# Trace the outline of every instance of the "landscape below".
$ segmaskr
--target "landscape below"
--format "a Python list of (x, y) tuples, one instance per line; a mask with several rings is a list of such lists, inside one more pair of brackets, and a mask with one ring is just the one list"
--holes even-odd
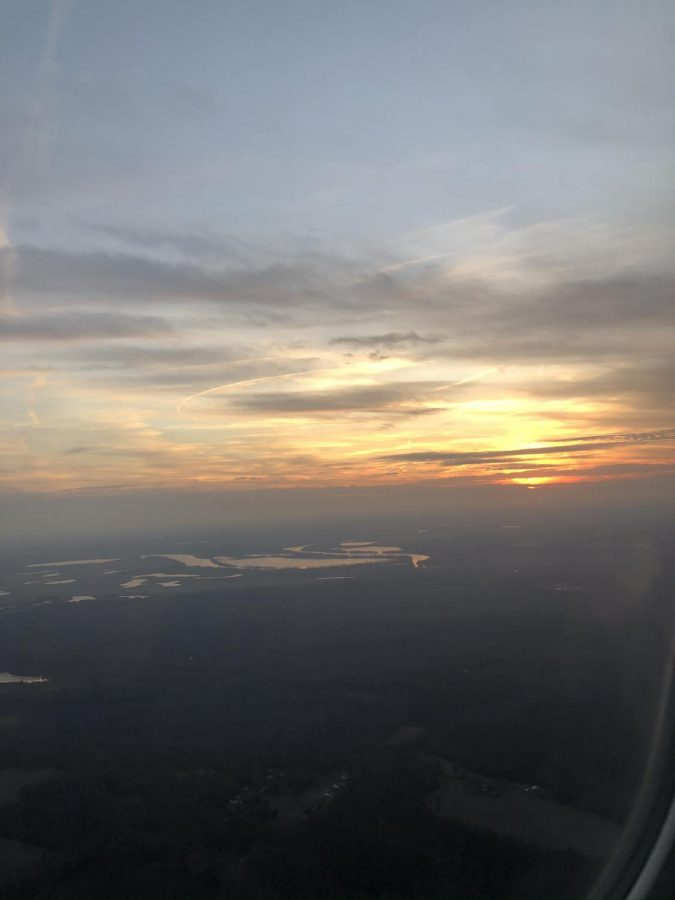
[(134, 550), (123, 542), (82, 546), (74, 555), (28, 548), (3, 562), (0, 607), (0, 873), (6, 900), (117, 898), (504, 898), (579, 897), (614, 848), (639, 786), (672, 618), (672, 521), (660, 515), (616, 519), (597, 513), (583, 516), (431, 522), (425, 528), (387, 528), (346, 538), (336, 529), (305, 535), (314, 542), (284, 546), (284, 537), (239, 543), (220, 534), (183, 542), (152, 537)]

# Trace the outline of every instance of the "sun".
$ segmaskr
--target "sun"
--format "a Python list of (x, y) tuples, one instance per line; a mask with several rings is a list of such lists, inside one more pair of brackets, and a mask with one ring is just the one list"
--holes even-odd
[(510, 483), (527, 486), (529, 488), (533, 489), (540, 486), (551, 484), (561, 483), (565, 480), (557, 477), (549, 476), (534, 476), (532, 477), (519, 477), (510, 479)]
[(576, 483), (585, 480), (571, 473), (570, 475), (534, 476), (510, 478), (506, 483), (522, 485), (532, 489), (539, 487), (550, 485), (558, 485)]

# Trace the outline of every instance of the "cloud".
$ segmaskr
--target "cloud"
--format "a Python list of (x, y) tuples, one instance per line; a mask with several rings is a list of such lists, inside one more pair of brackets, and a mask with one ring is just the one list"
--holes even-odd
[(77, 455), (94, 451), (96, 448), (90, 445), (83, 445), (81, 446), (76, 446), (68, 448), (63, 451), (64, 455)]
[[(99, 369), (121, 369), (126, 372), (136, 369), (144, 370), (164, 367), (168, 367), (173, 371), (185, 367), (211, 367), (221, 364), (228, 364), (235, 360), (241, 361), (246, 352), (240, 347), (224, 345), (220, 346), (190, 346), (175, 342), (168, 345), (142, 344), (118, 344), (107, 346), (87, 347), (68, 357), (88, 368), (92, 367)], [(256, 357), (252, 352), (248, 351), (253, 361)]]
[(545, 455), (550, 453), (559, 454), (584, 451), (590, 449), (602, 449), (615, 445), (611, 443), (599, 443), (591, 445), (584, 443), (575, 443), (563, 444), (553, 447), (531, 447), (508, 450), (495, 450), (454, 452), (436, 451), (414, 451), (387, 455), (380, 457), (383, 461), (398, 462), (402, 461), (411, 462), (436, 462), (445, 466), (459, 466), (514, 459), (519, 459), (523, 457)]
[(236, 395), (228, 399), (228, 405), (240, 411), (276, 414), (316, 414), (340, 412), (351, 412), (396, 413), (404, 415), (418, 415), (437, 411), (436, 408), (410, 406), (406, 405), (420, 400), (438, 385), (429, 382), (417, 383), (401, 382), (384, 385), (372, 385), (342, 388), (330, 390), (274, 392), (262, 392)]
[(222, 236), (209, 232), (179, 233), (146, 228), (100, 223), (84, 223), (89, 232), (100, 235), (104, 238), (111, 238), (125, 245), (143, 249), (175, 251), (189, 258), (243, 262), (250, 259), (251, 253), (246, 244), (232, 236)]
[(670, 360), (663, 363), (651, 364), (647, 363), (616, 366), (590, 377), (552, 378), (532, 384), (524, 384), (519, 390), (534, 397), (545, 398), (617, 398), (623, 403), (634, 405), (639, 402), (641, 407), (655, 407), (663, 409), (668, 414), (675, 406), (675, 362)]
[(586, 477), (607, 476), (611, 477), (632, 476), (637, 476), (644, 475), (648, 476), (664, 474), (675, 474), (675, 463), (660, 463), (638, 462), (636, 463), (618, 463), (584, 467), (583, 474)]
[(580, 439), (572, 439), (549, 446), (529, 447), (501, 450), (459, 451), (418, 451), (390, 454), (378, 457), (381, 461), (396, 462), (436, 462), (443, 466), (455, 466), (474, 465), (550, 455), (580, 454), (593, 451), (613, 449), (621, 445), (625, 446), (649, 443), (675, 442), (675, 428), (636, 434), (618, 434), (606, 436), (599, 435)]
[(651, 355), (655, 350), (654, 329), (675, 329), (675, 278), (669, 276), (645, 275), (639, 278), (606, 278), (591, 282), (563, 282), (531, 295), (528, 291), (521, 297), (508, 295), (487, 297), (467, 315), (458, 318), (452, 311), (448, 315), (448, 326), (459, 326), (458, 344), (460, 352), (468, 356), (476, 355), (496, 359), (594, 359), (598, 354), (628, 357), (646, 350)]
[(57, 341), (138, 337), (149, 337), (168, 334), (172, 331), (172, 326), (166, 320), (152, 316), (138, 316), (108, 313), (99, 313), (80, 311), (41, 316), (4, 316), (0, 325), (0, 341)]
[[(604, 434), (596, 434), (577, 436), (573, 440), (586, 442), (609, 441), (619, 444), (627, 443), (631, 444), (648, 443), (675, 440), (675, 427), (671, 427), (652, 431), (634, 432), (620, 432)], [(544, 443), (555, 443), (566, 442), (570, 438), (546, 438)]]
[[(49, 428), (66, 407), (72, 420), (114, 408), (120, 423), (135, 422), (150, 430), (114, 445), (133, 457), (138, 443), (152, 478), (225, 480), (252, 476), (271, 484), (296, 479), (388, 479), (449, 476), (476, 479), (571, 475), (601, 465), (664, 464), (672, 450), (668, 447), (675, 369), (669, 358), (675, 326), (672, 300), (675, 278), (645, 254), (629, 265), (573, 264), (586, 235), (582, 228), (574, 250), (555, 251), (553, 244), (570, 236), (570, 226), (533, 230), (536, 246), (528, 248), (522, 234), (509, 239), (496, 219), (434, 231), (436, 263), (430, 268), (423, 238), (405, 264), (382, 271), (383, 248), (358, 254), (344, 243), (332, 255), (320, 240), (290, 239), (279, 252), (226, 241), (210, 233), (190, 235), (104, 225), (95, 232), (111, 248), (107, 253), (20, 245), (12, 281), (19, 313), (7, 318), (3, 338), (17, 342), (10, 370), (23, 373), (38, 340), (71, 343), (39, 351), (53, 376), (34, 404), (24, 374), (9, 386), (22, 393), (21, 422), (29, 404), (43, 424), (28, 435), (33, 447), (28, 468), (42, 465), (35, 441), (87, 450), (59, 455), (64, 480), (74, 483), (114, 477), (116, 463), (102, 452), (107, 444), (78, 426), (57, 442)], [(466, 227), (472, 256), (442, 252), (447, 234), (461, 242)], [(466, 435), (483, 441), (482, 449), (467, 450)], [(530, 445), (541, 434), (551, 435), (539, 448)], [(505, 434), (522, 436), (507, 449)], [(616, 478), (641, 470), (616, 470)], [(491, 240), (500, 253), (489, 254)], [(56, 480), (45, 467), (43, 478)]]
[(331, 345), (342, 344), (347, 344), (358, 345), (366, 347), (385, 347), (389, 348), (403, 344), (431, 344), (439, 342), (441, 339), (437, 337), (426, 337), (418, 335), (415, 331), (411, 331), (406, 333), (395, 332), (379, 335), (373, 335), (357, 337), (343, 336), (333, 338), (330, 342)]
[(624, 325), (646, 327), (662, 324), (675, 325), (675, 276), (644, 273), (640, 276), (636, 275), (589, 280), (563, 282), (522, 305), (503, 309), (497, 324), (518, 329), (525, 326), (531, 329), (613, 328)]
[[(193, 301), (206, 301), (214, 303), (292, 308), (298, 306), (328, 303), (330, 299), (312, 269), (291, 264), (275, 264), (256, 269), (225, 270), (206, 267), (186, 262), (170, 262), (146, 256), (97, 252), (70, 252), (24, 245), (14, 248), (16, 263), (11, 287), (18, 293), (60, 295), (68, 301), (80, 302), (85, 298), (89, 303), (105, 299), (120, 302), (134, 302), (159, 300), (186, 303)], [(1, 249), (0, 254), (7, 254), (9, 249)]]
[[(483, 358), (499, 363), (507, 360), (582, 359), (588, 356), (633, 354), (647, 348), (653, 329), (675, 328), (675, 275), (669, 272), (664, 235), (642, 235), (634, 229), (603, 229), (581, 221), (556, 223), (510, 230), (503, 224), (504, 210), (427, 230), (393, 248), (400, 255), (407, 249), (442, 249), (446, 242), (450, 250), (439, 256), (444, 262), (432, 270), (409, 263), (377, 268), (386, 251), (373, 247), (370, 260), (346, 247), (343, 257), (309, 241), (273, 251), (209, 233), (179, 234), (100, 223), (89, 228), (135, 248), (135, 252), (70, 251), (26, 245), (0, 250), (0, 255), (13, 253), (16, 265), (7, 267), (7, 277), (17, 298), (66, 304), (167, 302), (188, 313), (194, 303), (202, 302), (225, 311), (238, 310), (255, 327), (273, 320), (313, 327), (337, 322), (363, 325), (363, 333), (348, 331), (329, 338), (329, 343), (379, 351), (399, 347), (415, 358)], [(371, 322), (391, 324), (390, 330), (366, 331)], [(183, 260), (160, 258), (167, 253), (179, 253)]]
[[(421, 277), (406, 285), (381, 286), (380, 296), (370, 285), (369, 304), (395, 310), (397, 319), (424, 319), (427, 330), (445, 335), (442, 340), (412, 341), (408, 352), (419, 360), (484, 360), (497, 364), (596, 361), (601, 357), (627, 363), (638, 361), (650, 362), (658, 352), (669, 353), (675, 331), (675, 277), (662, 274), (646, 274), (622, 278), (602, 278), (595, 281), (565, 281), (533, 290), (497, 291), (475, 279), (464, 281), (449, 274), (442, 277)], [(344, 343), (370, 346), (367, 339), (349, 338)], [(405, 331), (391, 333), (405, 336)], [(376, 335), (372, 343), (377, 346)]]
[[(216, 364), (170, 364), (145, 367), (139, 365), (135, 368), (111, 367), (107, 377), (98, 372), (96, 376), (97, 384), (115, 388), (122, 387), (126, 390), (130, 388), (146, 393), (153, 390), (174, 393), (218, 394), (240, 385), (255, 382), (296, 377), (298, 373), (298, 367), (317, 366), (316, 358), (296, 358), (289, 360), (278, 358), (262, 358), (253, 356), (249, 358), (224, 360)], [(186, 403), (196, 397), (183, 398), (182, 403)]]

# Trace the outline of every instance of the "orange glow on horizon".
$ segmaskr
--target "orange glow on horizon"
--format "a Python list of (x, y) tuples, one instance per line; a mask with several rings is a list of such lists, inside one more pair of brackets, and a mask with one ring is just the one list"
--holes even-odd
[[(0, 485), (11, 490), (45, 492), (115, 489), (243, 489), (406, 484), (436, 480), (445, 484), (508, 484), (537, 487), (675, 473), (675, 430), (647, 416), (640, 419), (628, 400), (588, 400), (538, 393), (542, 368), (512, 363), (508, 368), (451, 362), (442, 357), (403, 358), (402, 351), (380, 358), (368, 349), (338, 352), (326, 341), (312, 353), (291, 346), (274, 354), (267, 344), (259, 355), (223, 365), (230, 381), (217, 379), (210, 362), (203, 369), (190, 366), (175, 387), (170, 355), (157, 387), (152, 380), (136, 382), (123, 371), (106, 369), (90, 379), (73, 369), (56, 378), (36, 379), (22, 391), (3, 453), (4, 472)], [(576, 367), (568, 365), (562, 374), (559, 365), (550, 376), (552, 385), (572, 383)], [(191, 395), (182, 389), (182, 379), (196, 374), (208, 376)]]

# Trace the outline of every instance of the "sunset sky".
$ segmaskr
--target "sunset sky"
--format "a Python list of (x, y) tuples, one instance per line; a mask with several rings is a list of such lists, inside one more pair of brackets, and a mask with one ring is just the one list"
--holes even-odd
[(2, 408), (0, 450), (3, 488), (11, 492), (366, 485), (435, 480), (529, 485), (675, 474), (675, 104), (675, 7), (670, 0), (569, 2), (470, 0), (198, 0), (180, 3), (162, 0), (5, 0), (0, 31), (0, 235)]

